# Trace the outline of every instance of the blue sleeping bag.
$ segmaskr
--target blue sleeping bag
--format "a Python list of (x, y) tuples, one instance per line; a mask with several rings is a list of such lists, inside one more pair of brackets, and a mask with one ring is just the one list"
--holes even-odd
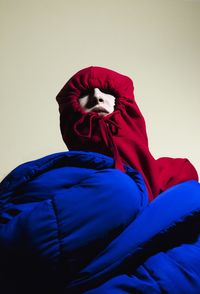
[(69, 151), (53, 154), (37, 160), (20, 165), (3, 180), (0, 186), (0, 257), (1, 263), (0, 286), (0, 293), (6, 294), (17, 293), (53, 293), (57, 294), (66, 293), (85, 293), (89, 294), (106, 293), (186, 293), (200, 293), (200, 184), (195, 181), (189, 181), (173, 187), (159, 195), (153, 202), (149, 203), (146, 188), (141, 175), (135, 170), (126, 165), (126, 173), (116, 170), (112, 159), (104, 155), (92, 152)]

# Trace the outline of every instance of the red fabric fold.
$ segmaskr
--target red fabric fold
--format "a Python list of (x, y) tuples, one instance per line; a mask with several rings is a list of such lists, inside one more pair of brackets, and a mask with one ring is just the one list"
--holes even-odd
[[(161, 158), (157, 160), (151, 155), (148, 145), (145, 122), (143, 117), (136, 103), (134, 95), (134, 88), (132, 80), (128, 77), (111, 70), (104, 68), (91, 66), (76, 73), (65, 85), (58, 94), (56, 98), (59, 104), (61, 133), (64, 141), (70, 150), (85, 150), (97, 152), (113, 157), (115, 161), (115, 167), (124, 172), (123, 163), (127, 164), (139, 171), (142, 175), (146, 184), (150, 200), (152, 200), (163, 191), (174, 185), (190, 179), (198, 180), (198, 176), (196, 171), (192, 164), (186, 159)], [(114, 112), (104, 117), (99, 116), (97, 113), (85, 113), (79, 104), (78, 100), (82, 93), (86, 92), (92, 88), (97, 88), (110, 93), (116, 97), (116, 103)]]

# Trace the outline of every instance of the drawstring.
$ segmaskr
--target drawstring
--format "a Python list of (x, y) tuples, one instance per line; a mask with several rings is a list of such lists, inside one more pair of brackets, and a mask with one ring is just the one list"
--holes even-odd
[(118, 128), (118, 125), (111, 121), (106, 121), (102, 119), (102, 120), (99, 121), (99, 124), (102, 136), (108, 148), (109, 148), (112, 150), (114, 157), (115, 164), (115, 168), (120, 170), (124, 172), (125, 172), (125, 170), (120, 156), (116, 145), (113, 139), (112, 132), (112, 127), (114, 126)]
[(92, 135), (92, 128), (93, 122), (94, 120), (98, 120), (99, 124), (100, 132), (105, 143), (108, 149), (112, 149), (111, 150), (114, 156), (115, 168), (120, 170), (125, 173), (125, 170), (120, 156), (116, 145), (113, 139), (113, 134), (117, 134), (119, 128), (118, 124), (114, 122), (111, 120), (105, 118), (105, 119), (93, 113), (89, 113), (89, 129), (87, 134), (80, 133), (82, 132), (78, 130), (79, 126), (83, 124), (87, 114), (82, 116), (74, 125), (74, 130), (77, 135), (90, 139), (91, 139)]

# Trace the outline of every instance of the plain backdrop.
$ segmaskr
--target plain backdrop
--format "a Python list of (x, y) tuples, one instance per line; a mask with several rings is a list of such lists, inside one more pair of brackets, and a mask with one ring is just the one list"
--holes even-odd
[(200, 120), (200, 1), (194, 0), (62, 0), (0, 0), (1, 63), (0, 70), (1, 77), (0, 98), (0, 133), (1, 143), (0, 176), (1, 180), (11, 170), (21, 163), (39, 158), (48, 154), (67, 150), (60, 135), (58, 107), (55, 97), (69, 78), (80, 69), (92, 65), (107, 67), (131, 77), (134, 82), (136, 100), (146, 120), (150, 149), (155, 158), (162, 156), (179, 157), (188, 157), (200, 173), (199, 153), (200, 149), (200, 138), (199, 134)]

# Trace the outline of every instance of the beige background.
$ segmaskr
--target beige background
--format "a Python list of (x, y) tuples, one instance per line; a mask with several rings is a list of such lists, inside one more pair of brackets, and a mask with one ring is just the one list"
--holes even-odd
[(60, 134), (58, 108), (55, 97), (66, 81), (78, 70), (89, 65), (97, 65), (110, 68), (132, 77), (134, 81), (136, 98), (139, 105), (146, 119), (151, 150), (154, 156), (189, 157), (200, 173), (200, 163), (199, 159), (200, 147), (199, 129), (200, 125), (200, 20), (200, 1), (194, 0), (89, 0), (33, 0), (0, 0), (1, 60), (0, 72), (1, 76), (0, 99), (1, 163), (0, 178), (4, 177), (13, 168), (23, 162), (32, 160), (51, 153), (66, 150)]

